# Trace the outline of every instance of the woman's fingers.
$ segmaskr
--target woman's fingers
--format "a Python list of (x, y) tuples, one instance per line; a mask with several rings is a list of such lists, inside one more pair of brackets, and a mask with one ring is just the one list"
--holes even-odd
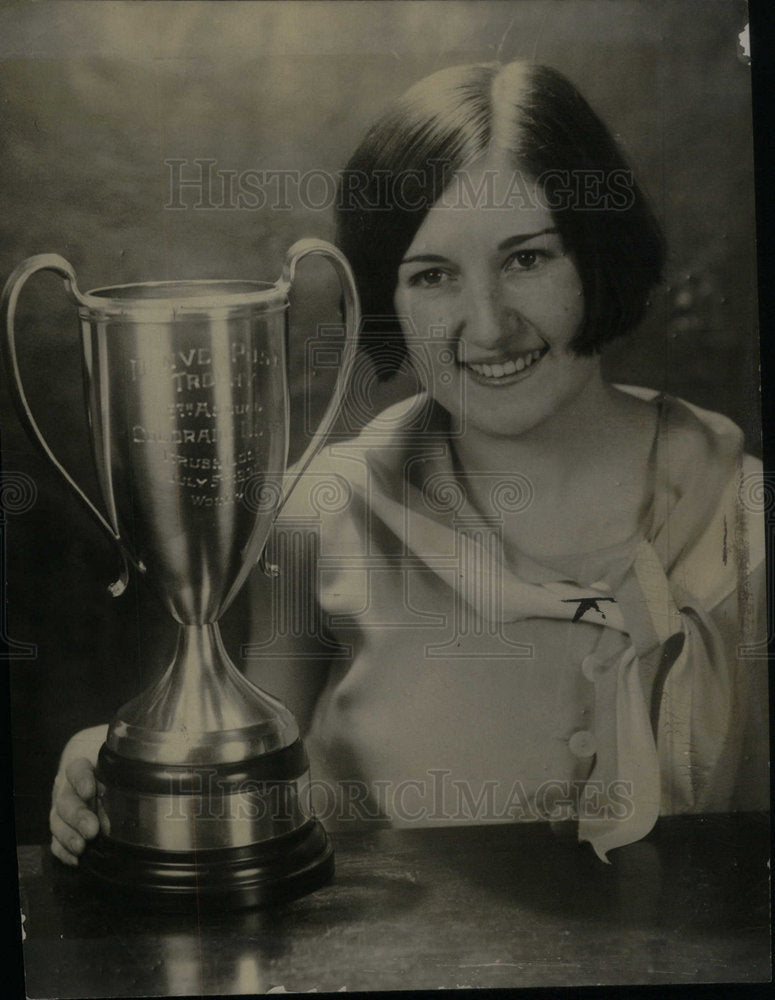
[(59, 840), (54, 837), (52, 837), (50, 848), (53, 855), (62, 862), (70, 866), (78, 866), (78, 858), (63, 847)]
[[(76, 862), (78, 857), (84, 850), (86, 841), (82, 835), (68, 823), (64, 821), (55, 808), (53, 808), (50, 815), (50, 827), (52, 835), (52, 850), (57, 857), (70, 863)], [(60, 850), (54, 850), (57, 845)]]
[(52, 807), (49, 819), (52, 836), (51, 851), (58, 859), (69, 865), (77, 865), (79, 857), (85, 849), (86, 842), (96, 836), (100, 829), (100, 822), (91, 807), (96, 791), (96, 782), (93, 766), (86, 758), (79, 758), (69, 763), (64, 772), (58, 775), (54, 786)]
[(94, 773), (94, 766), (85, 756), (71, 760), (65, 770), (65, 775), (75, 792), (86, 802), (94, 798), (96, 791), (96, 781)]
[(76, 792), (68, 781), (64, 781), (55, 794), (54, 811), (57, 817), (73, 830), (78, 832), (83, 839), (92, 839), (99, 831), (99, 823), (96, 815), (92, 810)]

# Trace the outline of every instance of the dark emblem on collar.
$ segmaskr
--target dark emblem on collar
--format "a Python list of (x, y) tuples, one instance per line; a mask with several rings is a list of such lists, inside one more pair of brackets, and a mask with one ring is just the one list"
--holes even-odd
[(606, 617), (603, 611), (597, 606), (602, 602), (611, 602), (615, 603), (615, 598), (595, 596), (593, 597), (570, 599), (562, 599), (563, 603), (578, 603), (572, 622), (576, 622), (582, 619), (583, 615), (588, 611), (592, 610), (598, 612), (604, 620)]

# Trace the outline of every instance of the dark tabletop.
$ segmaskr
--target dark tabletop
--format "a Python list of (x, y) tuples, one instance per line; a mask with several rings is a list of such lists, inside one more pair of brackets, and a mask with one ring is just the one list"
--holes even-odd
[(207, 915), (162, 913), (120, 905), (85, 885), (79, 873), (57, 863), (43, 846), (19, 848), (28, 997), (113, 997), (284, 992), (641, 983), (758, 982), (771, 978), (768, 887), (769, 817), (760, 815), (663, 818), (648, 839), (613, 852), (608, 866), (564, 830), (558, 833), (545, 824), (529, 824), (351, 832), (334, 835), (338, 871), (332, 884), (301, 900), (267, 909)]

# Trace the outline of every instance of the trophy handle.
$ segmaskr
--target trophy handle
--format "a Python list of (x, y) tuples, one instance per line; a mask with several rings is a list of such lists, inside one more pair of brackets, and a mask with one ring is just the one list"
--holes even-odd
[(286, 255), (282, 277), (279, 284), (286, 292), (292, 284), (297, 264), (305, 257), (312, 254), (320, 254), (330, 260), (340, 280), (344, 306), (345, 332), (345, 345), (339, 374), (330, 400), (317, 429), (301, 457), (283, 483), (283, 493), (276, 514), (282, 510), (302, 476), (321, 448), (339, 413), (355, 360), (360, 319), (360, 306), (353, 273), (345, 256), (333, 245), (323, 240), (307, 238), (299, 240), (290, 247)]
[(120, 577), (108, 587), (113, 596), (121, 596), (128, 582), (128, 571), (127, 558), (121, 537), (58, 460), (49, 446), (33, 415), (26, 396), (17, 359), (14, 323), (18, 298), (27, 280), (38, 271), (45, 270), (51, 271), (63, 278), (66, 290), (72, 301), (77, 305), (82, 304), (82, 296), (78, 288), (74, 270), (68, 261), (56, 254), (40, 254), (29, 258), (20, 264), (9, 277), (3, 289), (1, 302), (2, 322), (0, 345), (9, 375), (11, 394), (21, 422), (32, 440), (38, 445), (49, 460), (110, 537), (118, 545), (122, 560), (122, 569)]

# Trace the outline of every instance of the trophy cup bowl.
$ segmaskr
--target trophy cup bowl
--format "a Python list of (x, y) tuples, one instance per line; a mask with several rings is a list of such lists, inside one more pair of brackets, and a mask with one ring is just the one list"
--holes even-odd
[[(330, 243), (302, 239), (289, 249), (280, 281), (178, 281), (122, 285), (80, 293), (72, 266), (59, 255), (45, 254), (25, 260), (10, 277), (3, 292), (3, 351), (15, 406), (27, 431), (119, 547), (125, 563), (122, 578), (110, 587), (116, 596), (127, 586), (127, 561), (154, 586), (179, 628), (174, 659), (152, 686), (117, 711), (99, 755), (97, 773), (110, 830), (88, 845), (80, 864), (92, 876), (119, 889), (121, 897), (138, 897), (169, 908), (260, 905), (304, 894), (330, 879), (334, 866), (331, 845), (308, 800), (308, 760), (293, 715), (279, 701), (252, 685), (228, 658), (217, 623), (260, 558), (275, 518), (324, 440), (337, 415), (354, 357), (359, 314), (354, 280), (345, 258)], [(33, 417), (22, 385), (15, 344), (14, 320), (18, 296), (29, 277), (42, 269), (60, 274), (79, 314), (88, 420), (104, 512), (98, 509), (56, 459)], [(286, 365), (288, 294), (299, 259), (321, 253), (333, 263), (343, 288), (346, 337), (339, 378), (320, 425), (296, 467), (287, 472), (290, 406)]]

